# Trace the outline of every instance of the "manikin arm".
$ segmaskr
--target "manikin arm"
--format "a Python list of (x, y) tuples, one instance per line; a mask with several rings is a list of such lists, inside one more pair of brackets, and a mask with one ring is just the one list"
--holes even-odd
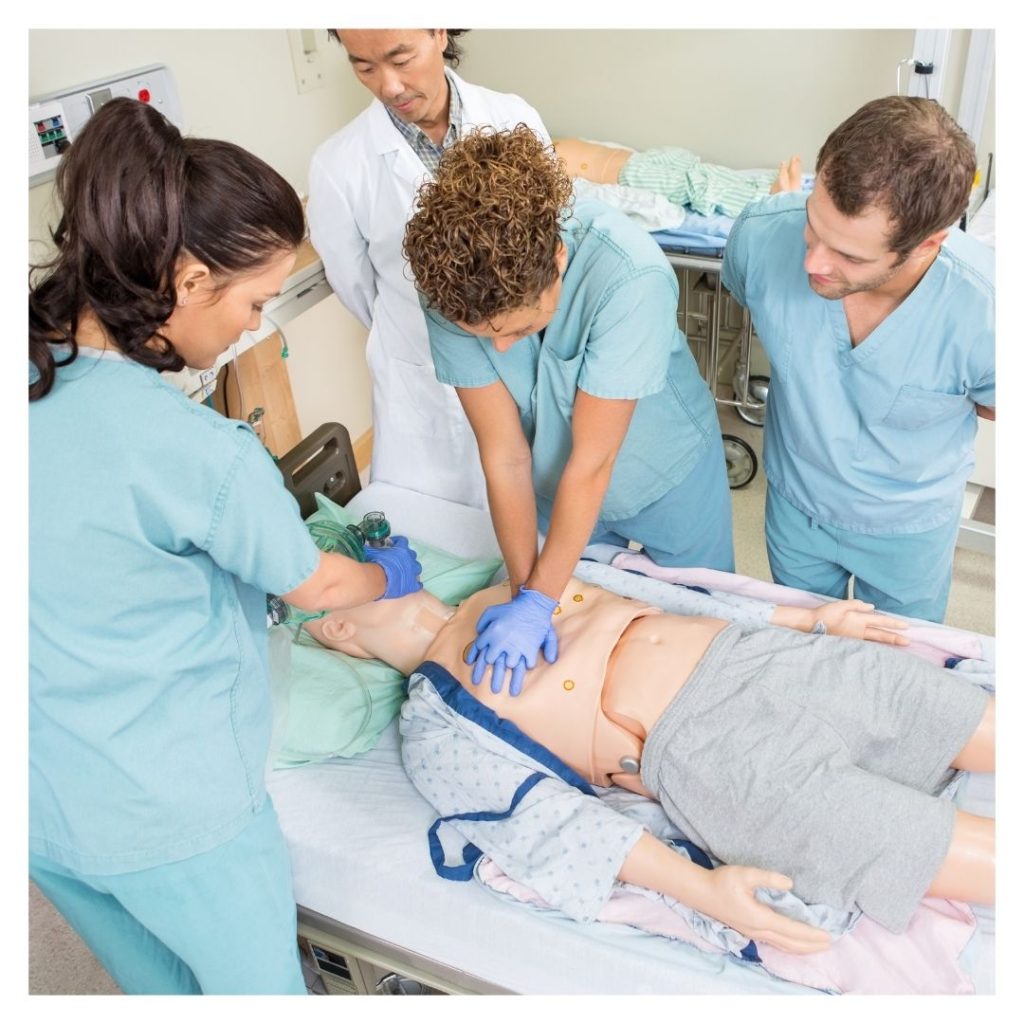
[(681, 615), (729, 619), (746, 631), (773, 625), (810, 633), (818, 621), (823, 621), (829, 634), (904, 646), (907, 640), (897, 632), (906, 628), (907, 622), (874, 611), (872, 605), (856, 600), (830, 602), (810, 608), (770, 603), (762, 597), (716, 589), (714, 582), (701, 582), (710, 590), (697, 589), (630, 573), (599, 562), (580, 562), (574, 573), (580, 578), (617, 594), (660, 606), (666, 611)]
[(804, 632), (813, 632), (818, 623), (823, 623), (828, 634), (906, 647), (909, 640), (893, 630), (907, 629), (908, 623), (904, 620), (876, 612), (873, 605), (859, 600), (843, 600), (826, 603), (813, 608), (806, 608), (777, 604), (769, 621), (771, 625), (781, 626)]
[(793, 883), (786, 875), (751, 867), (724, 865), (709, 870), (694, 863), (648, 833), (644, 833), (623, 862), (618, 877), (622, 881), (663, 893), (731, 927), (741, 934), (758, 942), (765, 942), (791, 953), (813, 953), (826, 949), (830, 943), (829, 933), (780, 914), (755, 897), (754, 892), (758, 887), (789, 891)]

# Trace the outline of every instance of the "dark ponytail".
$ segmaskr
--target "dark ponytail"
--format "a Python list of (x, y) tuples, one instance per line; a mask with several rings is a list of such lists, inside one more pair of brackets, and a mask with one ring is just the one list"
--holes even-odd
[[(70, 364), (77, 356), (76, 332), (81, 314), (88, 309), (96, 316), (118, 349), (131, 359), (161, 371), (182, 369), (184, 362), (161, 331), (176, 303), (174, 277), (180, 258), (189, 254), (207, 265), (216, 279), (251, 270), (301, 243), (304, 231), (303, 210), (292, 187), (266, 163), (239, 147), (223, 141), (183, 138), (176, 128), (150, 105), (121, 97), (107, 103), (87, 123), (62, 160), (56, 175), (56, 196), (63, 212), (52, 237), (58, 251), (51, 260), (31, 267), (29, 301), (29, 356), (37, 377), (29, 386), (30, 401), (45, 396), (52, 386), (56, 367)], [(54, 353), (53, 345), (67, 346), (67, 352)]]

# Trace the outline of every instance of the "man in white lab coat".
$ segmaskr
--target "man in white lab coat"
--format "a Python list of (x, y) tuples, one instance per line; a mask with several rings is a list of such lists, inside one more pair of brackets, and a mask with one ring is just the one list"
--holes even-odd
[(311, 164), (308, 215), (312, 243), (322, 258), (328, 280), (340, 300), (369, 330), (367, 357), (373, 388), (373, 451), (370, 477), (479, 508), (487, 504), (476, 441), (453, 388), (436, 381), (422, 310), (402, 252), (402, 239), (419, 184), (432, 177), (443, 149), (476, 126), (489, 125), (504, 129), (523, 121), (547, 142), (551, 141), (537, 112), (516, 95), (498, 93), (467, 83), (445, 65), (458, 63), (459, 51), (452, 38), (463, 30), (428, 29), (334, 30), (330, 33), (342, 43), (357, 77), (375, 97), (362, 113), (318, 147)]

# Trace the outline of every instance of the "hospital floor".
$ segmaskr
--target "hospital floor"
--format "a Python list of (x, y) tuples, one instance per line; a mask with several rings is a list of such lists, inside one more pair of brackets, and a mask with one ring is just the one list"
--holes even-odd
[[(29, 994), (115, 994), (120, 991), (106, 972), (42, 894), (29, 883)], [(995, 559), (978, 552), (957, 549), (946, 624), (972, 631), (993, 635), (995, 630)], [(765, 487), (763, 468), (759, 468), (756, 476), (746, 487), (732, 492), (737, 573), (763, 579), (770, 579), (763, 533), (763, 514)], [(720, 414), (723, 432), (737, 435), (748, 441), (761, 459), (761, 429), (743, 422), (731, 409), (723, 408)], [(991, 493), (983, 496), (976, 515), (986, 521), (993, 521)]]

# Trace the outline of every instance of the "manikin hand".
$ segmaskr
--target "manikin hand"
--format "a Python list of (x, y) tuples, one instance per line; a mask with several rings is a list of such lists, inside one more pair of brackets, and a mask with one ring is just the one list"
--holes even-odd
[(908, 638), (892, 631), (906, 629), (908, 625), (907, 621), (876, 612), (872, 604), (858, 600), (843, 600), (823, 604), (809, 611), (815, 622), (823, 622), (829, 634), (906, 647), (909, 642)]
[(367, 561), (378, 565), (384, 570), (386, 581), (386, 591), (377, 600), (398, 598), (422, 589), (422, 584), (418, 578), (422, 568), (413, 549), (409, 547), (408, 540), (403, 536), (396, 535), (392, 539), (392, 544), (385, 547), (374, 547), (365, 543), (364, 548)]
[(789, 891), (793, 882), (786, 875), (750, 866), (722, 865), (710, 870), (698, 865), (646, 831), (630, 851), (617, 874), (621, 881), (664, 893), (688, 906), (720, 921), (750, 939), (765, 942), (791, 953), (814, 953), (828, 948), (831, 938), (827, 932), (786, 916), (756, 898), (755, 893), (758, 888)]
[(762, 888), (787, 891), (792, 887), (792, 880), (784, 874), (747, 866), (722, 865), (711, 870), (706, 898), (702, 897), (696, 909), (716, 918), (756, 942), (765, 942), (787, 952), (804, 954), (823, 951), (829, 947), (831, 938), (827, 932), (791, 918), (773, 909), (755, 897), (755, 889)]
[(550, 620), (558, 602), (540, 592), (521, 587), (519, 592), (511, 601), (487, 608), (476, 623), (477, 635), (466, 656), (466, 663), (475, 665), (470, 679), (475, 686), (482, 681), (488, 665), (492, 666), (491, 691), (496, 694), (502, 691), (507, 669), (511, 669), (510, 696), (516, 696), (520, 693), (526, 671), (535, 667), (538, 654), (542, 649), (547, 662), (552, 663), (557, 659), (558, 641)]

